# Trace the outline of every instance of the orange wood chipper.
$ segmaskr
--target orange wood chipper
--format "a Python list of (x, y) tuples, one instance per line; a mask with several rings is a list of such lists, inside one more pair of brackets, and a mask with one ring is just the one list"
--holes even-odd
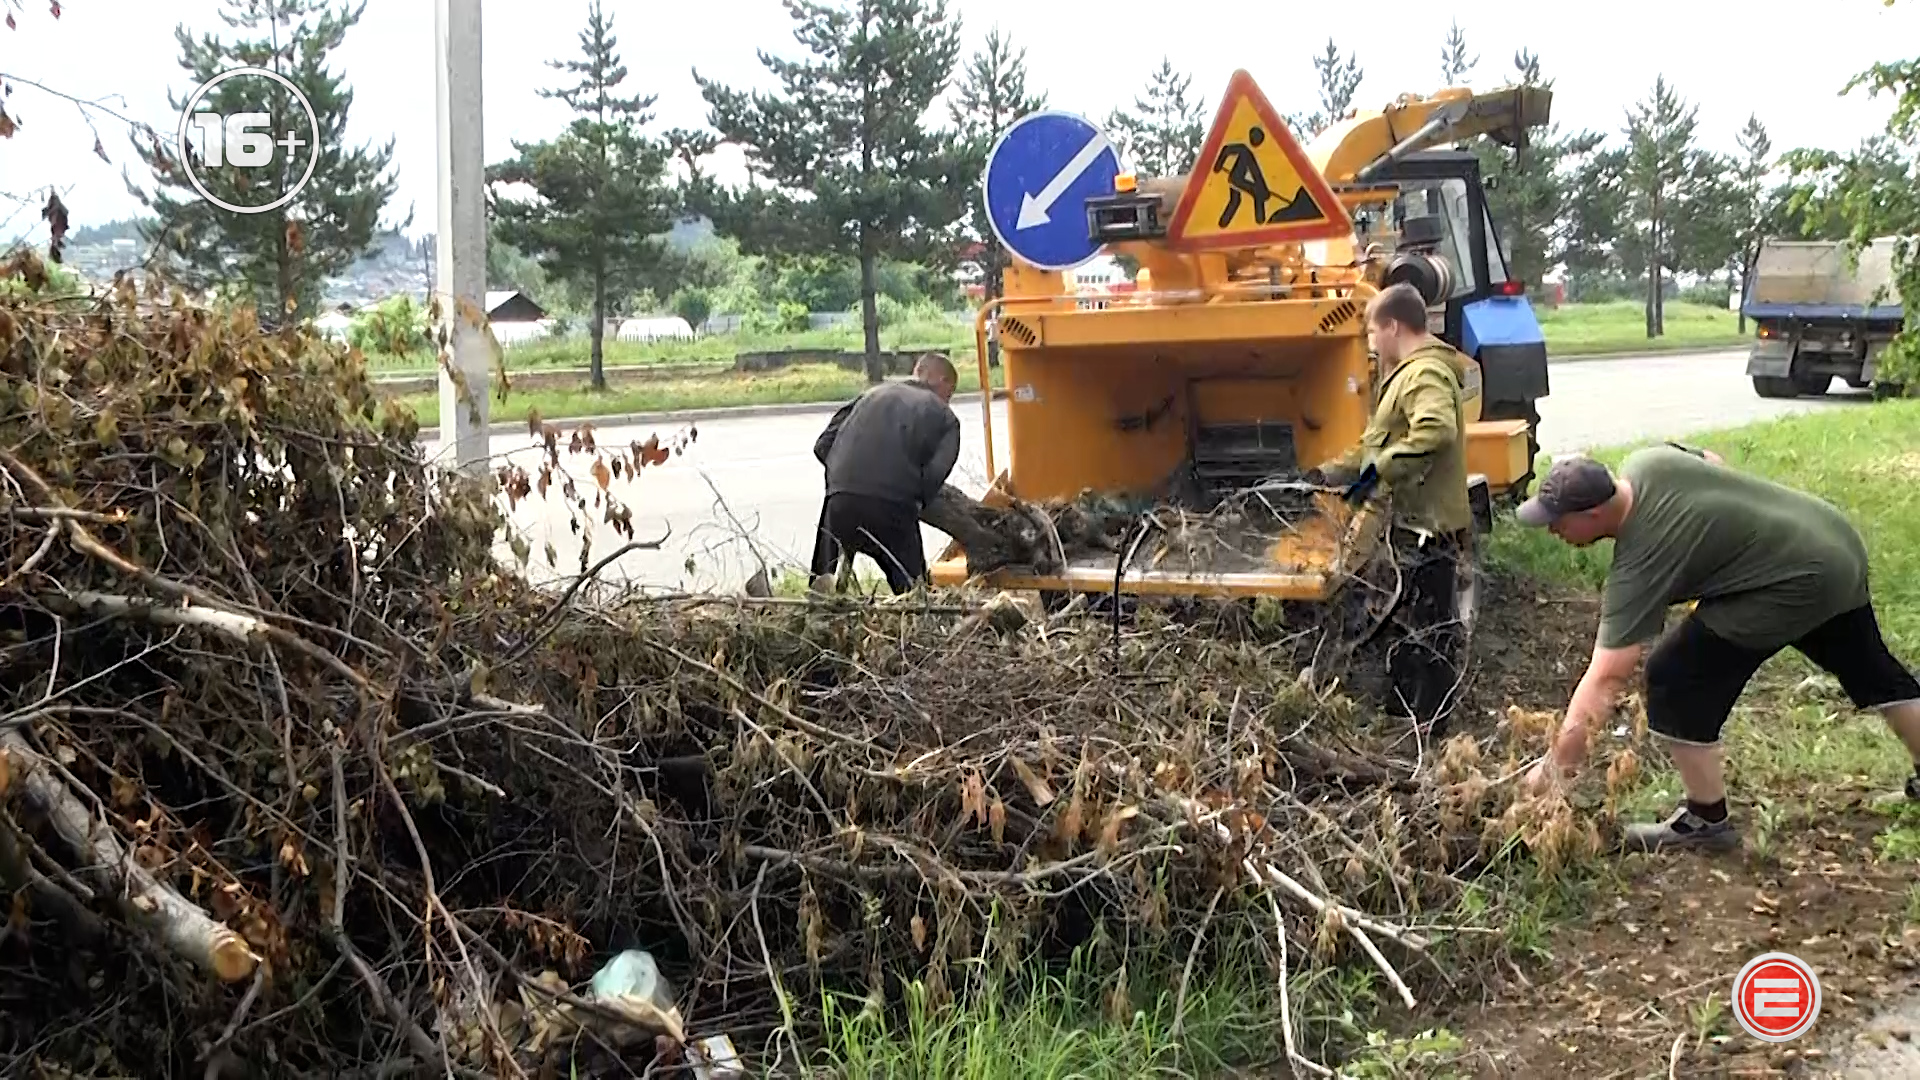
[[(1494, 506), (1524, 493), (1537, 451), (1535, 400), (1546, 393), (1546, 353), (1522, 287), (1508, 275), (1474, 154), (1447, 148), (1480, 135), (1523, 146), (1526, 130), (1546, 123), (1551, 93), (1535, 86), (1483, 93), (1453, 87), (1337, 123), (1302, 149), (1247, 73), (1236, 71), (1195, 165), (1185, 177), (1133, 177), (1091, 124), (1063, 113), (1036, 114), (1035, 133), (1054, 117), (1051, 151), (1037, 135), (1022, 149), (1013, 127), (987, 163), (987, 201), (997, 231), (1015, 257), (1004, 277), (1004, 296), (981, 307), (976, 322), (981, 384), (990, 386), (990, 338), (1004, 372), (1008, 461), (995, 460), (992, 398), (983, 399), (990, 505), (1111, 502), (1143, 515), (1180, 505), (1288, 501), (1275, 529), (1250, 531), (1234, 557), (1169, 557), (1173, 529), (1155, 545), (1061, 548), (1046, 574), (1004, 568), (978, 577), (984, 585), (1021, 590), (1326, 601), (1383, 535), (1376, 509), (1351, 510), (1337, 494), (1308, 490), (1298, 477), (1357, 443), (1372, 409), (1380, 373), (1369, 351), (1364, 312), (1368, 299), (1394, 281), (1412, 281), (1429, 301), (1431, 328), (1473, 360), (1466, 378), (1470, 485), (1484, 529)], [(1059, 252), (1081, 260), (1094, 251), (1136, 268), (1131, 290), (1078, 291)], [(930, 569), (937, 585), (969, 581), (966, 556), (956, 543)], [(1075, 121), (1093, 135), (1077, 152), (1070, 144)], [(1170, 508), (1165, 520), (1201, 516)]]

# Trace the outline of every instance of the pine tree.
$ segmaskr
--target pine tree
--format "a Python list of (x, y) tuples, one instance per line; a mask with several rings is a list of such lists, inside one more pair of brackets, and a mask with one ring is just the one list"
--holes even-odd
[[(388, 170), (393, 147), (349, 149), (343, 139), (354, 96), (342, 77), (326, 70), (328, 58), (360, 18), (365, 6), (335, 8), (328, 0), (225, 0), (222, 22), (249, 35), (229, 42), (204, 34), (197, 41), (184, 24), (176, 28), (181, 66), (198, 84), (231, 67), (246, 65), (270, 69), (291, 80), (312, 107), (319, 130), (319, 146), (275, 147), (267, 166), (236, 165), (226, 144), (219, 165), (206, 164), (212, 149), (196, 153), (194, 172), (213, 195), (239, 206), (265, 205), (294, 187), (317, 152), (312, 175), (291, 201), (271, 211), (238, 214), (210, 203), (195, 190), (171, 140), (134, 137), (135, 150), (154, 175), (155, 191), (136, 193), (154, 216), (144, 235), (170, 272), (185, 285), (199, 289), (220, 288), (251, 300), (263, 325), (276, 326), (317, 314), (326, 277), (341, 272), (369, 250), (381, 213), (398, 184)], [(270, 140), (283, 133), (311, 139), (306, 112), (283, 89), (258, 77), (227, 79), (203, 97), (196, 111), (268, 113), (272, 123), (254, 128)], [(179, 111), (187, 100), (169, 93), (170, 106)]]
[(885, 374), (880, 357), (877, 274), (880, 259), (949, 259), (948, 243), (978, 178), (964, 176), (951, 133), (929, 127), (925, 116), (947, 88), (959, 56), (959, 25), (948, 18), (946, 0), (785, 0), (798, 40), (811, 58), (793, 62), (761, 52), (760, 59), (781, 85), (776, 93), (740, 92), (694, 74), (722, 141), (743, 146), (756, 179), (744, 192), (715, 193), (712, 209), (716, 225), (755, 254), (840, 254), (858, 260), (868, 381), (879, 382)]
[[(1018, 118), (1047, 108), (1045, 94), (1027, 92), (1025, 49), (1015, 49), (997, 27), (990, 31), (982, 48), (969, 61), (949, 108), (966, 176), (982, 175), (992, 146)], [(977, 195), (969, 200), (969, 213), (965, 223), (968, 242), (981, 246), (976, 265), (982, 276), (984, 296), (989, 301), (1002, 296), (1004, 272), (1010, 256), (998, 242), (989, 224), (984, 199)], [(997, 351), (997, 343), (990, 343), (990, 349)]]
[[(1571, 217), (1577, 172), (1602, 143), (1602, 136), (1589, 131), (1562, 135), (1556, 123), (1531, 134), (1522, 147), (1508, 147), (1484, 138), (1474, 145), (1484, 177), (1491, 182), (1487, 193), (1488, 209), (1502, 240), (1510, 277), (1537, 285), (1553, 266), (1568, 256), (1576, 227)], [(1504, 85), (1550, 89), (1553, 81), (1543, 76), (1539, 55), (1523, 48), (1513, 57), (1513, 71)], [(1584, 204), (1589, 213), (1607, 205), (1602, 190)], [(1596, 240), (1612, 240), (1612, 232), (1598, 224), (1591, 230)]]
[(1304, 139), (1311, 139), (1349, 115), (1364, 74), (1355, 54), (1351, 53), (1342, 58), (1335, 41), (1329, 37), (1324, 52), (1314, 58), (1313, 62), (1319, 85), (1319, 109), (1313, 114), (1297, 114), (1287, 118), (1289, 126)]
[(537, 259), (551, 278), (568, 281), (592, 298), (590, 377), (594, 390), (605, 390), (603, 337), (609, 316), (624, 312), (630, 295), (649, 284), (664, 255), (663, 235), (672, 227), (675, 207), (666, 179), (668, 148), (643, 134), (655, 100), (653, 95), (619, 96), (628, 71), (620, 59), (612, 23), (596, 0), (579, 35), (582, 58), (549, 62), (549, 66), (579, 78), (573, 86), (540, 91), (541, 96), (565, 102), (577, 116), (556, 140), (514, 145), (517, 157), (488, 169), (490, 183), (526, 183), (541, 197), (537, 200), (496, 199), (494, 236)]
[(1681, 98), (1661, 75), (1647, 98), (1627, 111), (1625, 156), (1619, 159), (1638, 233), (1628, 250), (1639, 249), (1637, 263), (1646, 269), (1646, 330), (1649, 340), (1664, 334), (1664, 273), (1674, 257), (1673, 236), (1676, 215), (1684, 209), (1688, 180), (1695, 172), (1699, 156), (1695, 143), (1698, 109)]
[(1464, 32), (1455, 20), (1451, 25), (1441, 53), (1442, 70), (1440, 86), (1447, 87), (1466, 85), (1466, 80), (1478, 62), (1478, 56), (1468, 57)]
[(1766, 182), (1772, 163), (1772, 146), (1769, 134), (1757, 115), (1750, 115), (1745, 126), (1736, 138), (1742, 156), (1739, 161), (1737, 182), (1739, 219), (1737, 266), (1740, 294), (1743, 299), (1742, 313), (1738, 317), (1738, 331), (1745, 334), (1744, 300), (1750, 286), (1750, 279), (1761, 241), (1768, 230), (1771, 206)]
[(1144, 96), (1136, 97), (1131, 110), (1113, 109), (1106, 125), (1118, 145), (1121, 155), (1140, 174), (1152, 177), (1178, 177), (1193, 169), (1207, 134), (1207, 117), (1203, 98), (1190, 99), (1192, 76), (1177, 72), (1165, 56), (1160, 67), (1152, 76)]

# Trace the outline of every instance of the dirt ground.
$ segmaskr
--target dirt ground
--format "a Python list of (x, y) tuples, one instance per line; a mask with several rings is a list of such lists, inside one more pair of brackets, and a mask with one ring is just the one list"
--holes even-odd
[[(1549, 937), (1550, 958), (1517, 968), (1484, 998), (1416, 1019), (1419, 1028), (1445, 1026), (1464, 1039), (1471, 1055), (1463, 1068), (1476, 1077), (1636, 1078), (1640, 1077), (1897, 1076), (1920, 1056), (1920, 924), (1906, 922), (1914, 864), (1875, 861), (1873, 838), (1888, 820), (1865, 805), (1875, 792), (1813, 789), (1770, 837), (1746, 808), (1737, 809), (1747, 846), (1730, 854), (1617, 855), (1592, 895), (1586, 920), (1560, 924)], [(1551, 591), (1495, 577), (1474, 640), (1480, 674), (1469, 704), (1476, 729), (1507, 701), (1531, 709), (1561, 710), (1589, 657), (1598, 608), (1590, 595)], [(1729, 1009), (1732, 981), (1747, 959), (1774, 949), (1790, 952), (1812, 964), (1823, 985), (1822, 1012), (1811, 1035), (1780, 1047), (1741, 1032)], [(1565, 617), (1538, 618), (1542, 604)]]
[[(1473, 1072), (1479, 1077), (1807, 1077), (1828, 1075), (1847, 1039), (1834, 1040), (1920, 988), (1920, 927), (1903, 925), (1911, 867), (1873, 864), (1865, 855), (1883, 818), (1832, 804), (1777, 838), (1771, 859), (1745, 851), (1724, 855), (1626, 856), (1620, 863), (1622, 881), (1596, 895), (1588, 922), (1558, 929), (1551, 939), (1552, 960), (1514, 978), (1485, 1003), (1457, 1009), (1443, 1021), (1474, 1048)], [(1748, 958), (1779, 949), (1807, 960), (1822, 980), (1823, 1006), (1812, 1038), (1776, 1048), (1741, 1032), (1727, 1008), (1734, 976)]]

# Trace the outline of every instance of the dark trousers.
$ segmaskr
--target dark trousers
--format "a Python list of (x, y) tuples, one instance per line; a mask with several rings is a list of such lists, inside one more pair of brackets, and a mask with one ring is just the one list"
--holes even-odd
[(849, 493), (836, 493), (824, 501), (810, 569), (813, 576), (836, 574), (843, 554), (865, 554), (879, 564), (894, 595), (906, 593), (928, 574), (917, 507), (910, 504)]
[(1395, 548), (1401, 560), (1403, 594), (1393, 619), (1398, 633), (1392, 643), (1388, 667), (1396, 704), (1410, 714), (1414, 722), (1436, 737), (1445, 731), (1445, 718), (1456, 704), (1465, 665), (1466, 628), (1461, 621), (1467, 613), (1457, 610), (1462, 573), (1472, 573), (1465, 564), (1471, 555), (1471, 534), (1423, 538), (1397, 529)]

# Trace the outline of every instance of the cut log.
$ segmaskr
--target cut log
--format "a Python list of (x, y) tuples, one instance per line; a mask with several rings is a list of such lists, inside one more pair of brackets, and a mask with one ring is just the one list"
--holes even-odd
[(976, 575), (1013, 567), (1035, 573), (1050, 573), (1060, 568), (1055, 542), (1041, 512), (1018, 502), (1011, 508), (989, 507), (951, 485), (944, 485), (937, 497), (921, 509), (921, 520), (952, 537), (966, 554), (969, 574)]
[(11, 754), (21, 774), (14, 779), (26, 801), (41, 813), (82, 864), (76, 874), (91, 885), (98, 896), (112, 898), (128, 921), (152, 934), (164, 947), (227, 983), (250, 977), (260, 961), (240, 935), (156, 879), (134, 859), (111, 828), (99, 823), (55, 772), (15, 730), (0, 730), (0, 744)]

